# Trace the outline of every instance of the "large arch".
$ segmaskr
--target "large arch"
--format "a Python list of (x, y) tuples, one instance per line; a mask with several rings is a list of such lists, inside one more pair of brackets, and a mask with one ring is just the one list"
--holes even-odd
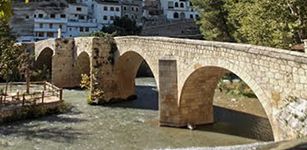
[[(49, 80), (49, 82), (52, 78), (53, 59), (54, 54), (54, 50), (48, 47), (47, 47), (43, 49), (42, 49), (35, 59), (35, 63), (34, 64), (36, 70), (37, 68), (39, 73), (40, 71), (42, 75), (44, 75), (45, 76), (41, 78), (44, 80)], [(41, 76), (40, 74), (39, 76)]]
[(199, 124), (206, 124), (214, 122), (213, 113), (213, 99), (215, 90), (217, 86), (218, 80), (226, 73), (232, 72), (242, 79), (251, 89), (254, 92), (266, 113), (271, 125), (273, 132), (275, 138), (278, 130), (274, 124), (274, 121), (272, 117), (272, 108), (270, 103), (269, 98), (260, 86), (250, 77), (246, 71), (239, 66), (233, 65), (228, 65), (232, 63), (222, 59), (217, 62), (213, 58), (209, 58), (202, 64), (197, 64), (195, 68), (186, 70), (188, 75), (184, 80), (181, 90), (180, 97), (178, 103), (181, 113), (184, 113), (182, 121), (186, 123)]
[(117, 80), (117, 85), (119, 93), (121, 98), (127, 99), (131, 98), (135, 98), (136, 94), (134, 93), (136, 92), (135, 85), (135, 79), (139, 70), (140, 67), (143, 62), (146, 62), (151, 71), (152, 72), (156, 82), (157, 83), (155, 74), (152, 70), (151, 63), (145, 60), (143, 56), (142, 57), (139, 53), (132, 51), (127, 51), (119, 56), (116, 61), (114, 69)]

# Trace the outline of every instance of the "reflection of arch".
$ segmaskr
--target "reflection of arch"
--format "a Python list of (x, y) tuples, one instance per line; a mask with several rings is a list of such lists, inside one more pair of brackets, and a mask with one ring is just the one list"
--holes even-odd
[(52, 58), (54, 54), (54, 52), (51, 48), (47, 47), (42, 50), (41, 50), (39, 54), (36, 58), (35, 63), (35, 68), (39, 70), (40, 70), (40, 71), (44, 77), (41, 77), (46, 80), (50, 80), (51, 79), (52, 71)]
[[(268, 97), (265, 93), (248, 74), (241, 69), (237, 66), (232, 66), (226, 65), (228, 62), (223, 60), (219, 61), (218, 64), (214, 61), (208, 60), (208, 63), (204, 65), (200, 68), (189, 71), (189, 75), (184, 81), (180, 96), (179, 102), (180, 109), (186, 111), (187, 114), (183, 121), (198, 124), (204, 124), (213, 122), (213, 98), (216, 87), (219, 80), (225, 73), (230, 72), (234, 73), (244, 81), (253, 91), (255, 93), (268, 117), (272, 127), (273, 133), (275, 136), (277, 131), (276, 127), (272, 123), (272, 110), (270, 101)], [(225, 65), (220, 65), (224, 63)]]
[[(115, 72), (117, 76), (118, 82), (118, 91), (121, 93), (119, 93), (122, 98), (128, 98), (131, 96), (135, 96), (135, 79), (140, 66), (142, 63), (142, 62), (146, 61), (141, 55), (137, 53), (132, 51), (128, 51), (121, 55), (117, 60), (115, 66)], [(148, 63), (150, 69), (152, 72), (152, 69), (150, 65), (150, 63)]]
[(174, 12), (173, 16), (175, 19), (179, 18), (179, 14), (176, 12)]

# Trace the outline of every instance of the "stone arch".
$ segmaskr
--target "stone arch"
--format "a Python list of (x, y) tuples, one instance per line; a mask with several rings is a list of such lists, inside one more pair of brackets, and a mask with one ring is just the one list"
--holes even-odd
[(152, 72), (156, 82), (157, 84), (156, 76), (157, 78), (157, 76), (153, 70), (153, 67), (151, 62), (146, 60), (142, 55), (134, 51), (127, 51), (119, 56), (116, 61), (114, 69), (115, 74), (117, 78), (117, 87), (121, 98), (128, 99), (131, 97), (135, 97), (136, 96), (135, 91), (135, 79), (140, 66), (144, 61), (147, 63), (151, 71)]
[(34, 64), (35, 68), (43, 72), (42, 73), (42, 74), (46, 74), (46, 76), (42, 78), (49, 80), (51, 80), (52, 76), (53, 60), (52, 62), (54, 54), (54, 50), (48, 47), (44, 48), (45, 49), (40, 50), (37, 56), (35, 56), (35, 62)]
[(183, 113), (183, 122), (185, 123), (206, 124), (214, 122), (213, 113), (213, 98), (216, 87), (219, 79), (226, 73), (231, 72), (235, 74), (243, 80), (251, 89), (255, 94), (259, 100), (270, 122), (274, 137), (275, 138), (277, 137), (278, 131), (274, 123), (270, 98), (258, 84), (254, 80), (251, 75), (250, 75), (238, 66), (232, 65), (228, 65), (232, 63), (226, 60), (220, 59), (217, 62), (216, 59), (211, 58), (207, 58), (207, 60), (201, 64), (197, 64), (193, 69), (188, 69), (188, 76), (183, 79), (183, 84), (180, 90), (179, 100), (178, 103), (181, 113)]

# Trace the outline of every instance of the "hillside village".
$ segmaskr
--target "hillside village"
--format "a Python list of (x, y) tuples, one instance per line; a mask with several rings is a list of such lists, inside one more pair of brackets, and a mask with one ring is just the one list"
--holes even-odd
[(192, 6), (191, 0), (173, 0), (169, 1), (163, 0), (60, 0), (56, 1), (42, 0), (31, 0), (28, 4), (24, 4), (22, 0), (15, 0), (13, 4), (13, 9), (14, 15), (11, 21), (11, 26), (13, 34), (17, 37), (17, 42), (33, 42), (50, 38), (65, 37), (63, 38), (71, 37), (86, 36), (94, 32), (100, 31), (103, 27), (111, 25), (116, 18), (127, 17), (136, 22), (136, 25), (143, 28), (141, 35), (146, 36), (161, 36), (178, 37), (201, 38), (199, 28), (196, 24), (196, 20), (199, 18), (199, 14)]

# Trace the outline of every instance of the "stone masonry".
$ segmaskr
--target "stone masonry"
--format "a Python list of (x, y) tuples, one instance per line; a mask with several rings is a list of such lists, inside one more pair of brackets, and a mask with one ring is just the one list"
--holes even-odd
[[(135, 85), (134, 81), (138, 68), (144, 59), (147, 62), (152, 71), (158, 86), (159, 93), (160, 113), (160, 124), (164, 126), (182, 127), (188, 124), (206, 124), (214, 122), (213, 113), (213, 102), (214, 90), (220, 77), (226, 73), (231, 72), (238, 76), (251, 88), (258, 98), (264, 109), (271, 124), (274, 135), (275, 141), (294, 138), (302, 135), (297, 135), (306, 132), (296, 131), (298, 129), (288, 130), (296, 126), (285, 126), (284, 121), (280, 119), (283, 110), (288, 111), (283, 107), (291, 102), (287, 100), (290, 97), (296, 97), (300, 99), (307, 99), (307, 57), (306, 53), (292, 52), (286, 50), (243, 44), (169, 38), (157, 37), (146, 37), (128, 36), (126, 37), (117, 37), (113, 40), (102, 38), (92, 38), (86, 37), (71, 39), (58, 39), (39, 42), (35, 44), (35, 54), (37, 58), (47, 47), (53, 49), (54, 53), (52, 63), (52, 82), (58, 86), (63, 87), (75, 87), (80, 80), (80, 70), (78, 73), (78, 57), (83, 53), (87, 53), (89, 58), (89, 64), (92, 83), (92, 100), (99, 99), (99, 102), (106, 103), (135, 98)], [(306, 127), (306, 120), (297, 125)]]

